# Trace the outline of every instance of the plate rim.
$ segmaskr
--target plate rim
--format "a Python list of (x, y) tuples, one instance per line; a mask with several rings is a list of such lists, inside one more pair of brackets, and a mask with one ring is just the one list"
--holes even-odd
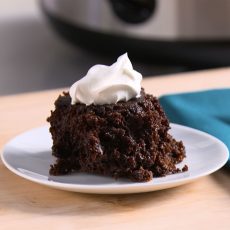
[[(188, 183), (208, 175), (216, 171), (221, 168), (227, 163), (229, 156), (229, 151), (226, 145), (222, 141), (215, 137), (205, 132), (186, 126), (174, 123), (170, 123), (170, 127), (173, 128), (181, 129), (198, 133), (208, 138), (213, 140), (219, 144), (224, 151), (225, 155), (224, 160), (211, 169), (208, 170), (200, 175), (195, 175), (187, 177), (178, 178), (171, 181), (164, 181), (159, 184), (154, 184), (150, 182), (152, 181), (146, 182), (135, 182), (127, 184), (110, 184), (109, 186), (105, 184), (101, 185), (79, 184), (73, 184), (61, 182), (51, 181), (47, 181), (35, 178), (27, 175), (23, 173), (16, 169), (8, 163), (4, 156), (6, 148), (16, 139), (20, 136), (29, 132), (34, 131), (37, 129), (47, 128), (50, 126), (45, 125), (30, 129), (15, 136), (8, 141), (3, 147), (0, 155), (2, 161), (6, 168), (7, 168), (16, 175), (33, 182), (50, 187), (65, 190), (85, 193), (106, 194), (114, 194), (133, 193), (152, 192), (150, 191), (166, 189), (172, 187), (176, 187), (183, 184)], [(161, 188), (156, 189), (159, 185)], [(117, 191), (122, 189), (125, 191)], [(131, 189), (135, 189), (130, 191), (129, 191), (131, 187)]]

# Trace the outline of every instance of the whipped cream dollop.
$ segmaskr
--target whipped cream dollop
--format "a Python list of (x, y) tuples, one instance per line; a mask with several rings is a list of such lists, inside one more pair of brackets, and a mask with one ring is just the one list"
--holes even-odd
[(86, 75), (81, 79), (72, 85), (69, 92), (72, 100), (71, 101), (72, 104), (78, 103), (82, 103), (88, 105), (93, 104), (97, 105), (117, 103), (119, 101), (127, 101), (131, 99), (131, 98), (140, 97), (142, 75), (138, 72), (134, 70), (132, 65), (128, 57), (127, 52), (119, 57), (115, 63), (110, 66), (102, 65), (96, 65), (90, 68)]

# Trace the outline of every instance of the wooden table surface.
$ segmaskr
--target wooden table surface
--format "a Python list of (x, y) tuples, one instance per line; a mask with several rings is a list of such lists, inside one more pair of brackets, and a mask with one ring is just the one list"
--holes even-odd
[[(12, 173), (0, 162), (0, 229), (142, 229), (230, 229), (230, 174), (228, 170), (222, 169), (213, 174), (186, 185), (171, 189), (148, 193), (128, 195), (94, 195), (75, 193), (52, 189), (47, 187), (30, 182), (17, 176)], [(0, 97), (0, 149), (10, 139), (21, 132), (45, 124), (55, 99), (62, 90), (62, 88), (57, 90), (47, 91)], [(230, 87), (230, 68), (221, 69), (164, 76), (144, 79), (143, 84), (147, 92), (151, 93), (158, 96), (162, 94), (213, 88), (226, 87)]]

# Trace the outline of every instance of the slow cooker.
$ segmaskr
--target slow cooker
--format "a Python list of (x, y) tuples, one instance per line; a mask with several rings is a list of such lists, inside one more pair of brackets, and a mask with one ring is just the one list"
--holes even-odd
[(139, 59), (148, 60), (152, 62), (172, 64), (183, 64), (191, 66), (202, 67), (224, 66), (230, 64), (230, 1), (226, 0), (130, 0), (40, 0), (42, 10), (55, 30), (63, 37), (69, 41), (82, 47), (102, 53), (117, 55), (126, 52)]

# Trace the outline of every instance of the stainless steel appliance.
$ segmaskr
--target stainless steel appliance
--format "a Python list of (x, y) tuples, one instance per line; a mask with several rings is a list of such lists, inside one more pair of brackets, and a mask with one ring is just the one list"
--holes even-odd
[(195, 66), (222, 66), (230, 64), (230, 0), (125, 0), (40, 0), (42, 8), (45, 13), (54, 27), (59, 33), (70, 41), (81, 46), (101, 52), (119, 54), (126, 51), (139, 58), (157, 62), (161, 62), (185, 64)]

